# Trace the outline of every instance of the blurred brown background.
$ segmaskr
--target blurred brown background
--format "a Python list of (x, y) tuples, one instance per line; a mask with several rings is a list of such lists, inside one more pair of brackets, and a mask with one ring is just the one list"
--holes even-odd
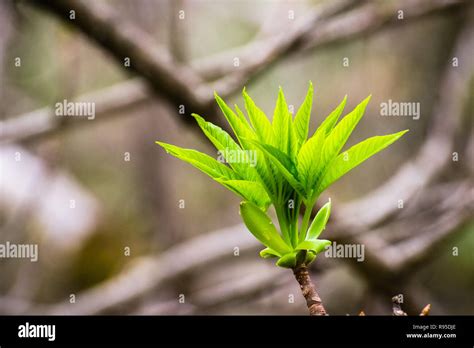
[[(314, 276), (329, 313), (391, 314), (391, 296), (403, 292), (406, 310), (413, 315), (430, 302), (433, 314), (473, 314), (474, 269), (473, 174), (474, 47), (473, 4), (469, 1), (411, 0), (389, 1), (268, 1), (224, 0), (54, 1), (0, 1), (0, 116), (0, 243), (38, 243), (39, 262), (22, 259), (0, 259), (0, 313), (234, 314), (306, 314), (304, 301), (290, 272), (258, 257), (258, 245), (241, 224), (238, 213), (239, 199), (193, 168), (165, 154), (154, 142), (159, 140), (217, 155), (189, 118), (189, 113), (197, 111), (208, 119), (223, 124), (223, 117), (212, 104), (214, 89), (229, 102), (243, 106), (240, 93), (244, 85), (259, 106), (271, 116), (279, 85), (283, 87), (288, 103), (297, 108), (304, 98), (309, 79), (315, 84), (312, 129), (348, 94), (347, 112), (369, 94), (374, 95), (365, 116), (351, 138), (349, 146), (369, 136), (410, 128), (403, 140), (361, 166), (329, 189), (335, 211), (324, 237), (342, 243), (362, 243), (365, 247), (365, 261), (323, 258), (314, 263)], [(54, 113), (55, 104), (64, 100), (95, 103), (95, 119), (58, 117)], [(382, 117), (380, 104), (390, 100), (420, 104), (420, 117)]]

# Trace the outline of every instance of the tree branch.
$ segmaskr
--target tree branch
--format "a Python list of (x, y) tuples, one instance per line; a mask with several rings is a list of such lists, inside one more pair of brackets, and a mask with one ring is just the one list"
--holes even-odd
[[(211, 91), (207, 91), (203, 94), (199, 95), (196, 88), (201, 82), (201, 78), (189, 68), (174, 61), (167, 51), (159, 47), (155, 41), (148, 34), (119, 16), (113, 9), (102, 2), (86, 2), (82, 0), (51, 0), (46, 2), (29, 0), (34, 4), (53, 13), (65, 22), (69, 23), (79, 29), (90, 38), (95, 41), (115, 58), (119, 64), (124, 65), (124, 59), (130, 58), (130, 69), (146, 79), (153, 88), (175, 106), (184, 105), (187, 113), (194, 112), (205, 114), (214, 114), (209, 110), (213, 110), (213, 100)], [(75, 11), (75, 18), (70, 20), (70, 11)]]
[[(319, 47), (329, 44), (337, 43), (343, 40), (353, 39), (360, 36), (370, 34), (387, 27), (404, 24), (413, 20), (438, 12), (469, 4), (467, 0), (401, 0), (381, 3), (370, 1), (365, 5), (343, 14), (329, 21), (317, 30), (313, 30), (304, 40), (300, 52), (304, 52)], [(398, 11), (403, 10), (403, 19), (398, 19)]]
[[(150, 291), (163, 282), (168, 281), (185, 273), (206, 265), (231, 252), (226, 249), (222, 249), (222, 244), (217, 244), (218, 240), (231, 250), (234, 245), (227, 243), (241, 243), (246, 240), (243, 236), (249, 236), (246, 244), (237, 244), (242, 252), (246, 247), (250, 249), (258, 245), (248, 233), (242, 233), (243, 228), (240, 224), (239, 231), (235, 230), (233, 234), (227, 234), (220, 231), (210, 236), (205, 236), (201, 239), (190, 241), (171, 249), (159, 257), (153, 258), (148, 258), (125, 271), (120, 275), (81, 293), (77, 298), (76, 305), (63, 303), (47, 308), (53, 313), (74, 313), (81, 314), (102, 312), (132, 300), (145, 293)], [(441, 141), (442, 153), (449, 154), (450, 140), (454, 133), (452, 123), (443, 123), (441, 119), (447, 119), (446, 114), (457, 116), (461, 113), (461, 99), (457, 99), (456, 92), (463, 96), (467, 93), (462, 89), (471, 73), (469, 66), (473, 64), (470, 56), (461, 50), (459, 56), (464, 58), (459, 60), (466, 63), (459, 67), (459, 71), (447, 73), (447, 87), (443, 87), (439, 107), (435, 117), (436, 124), (434, 128), (435, 138), (429, 138), (430, 150), (436, 142)], [(425, 150), (422, 154), (423, 161), (419, 161), (419, 165), (431, 165), (426, 161), (441, 158), (442, 164), (432, 165), (437, 170), (429, 170), (429, 179), (446, 166), (446, 158), (437, 154), (432, 158), (433, 152)], [(448, 223), (444, 221), (430, 226), (430, 231), (436, 231), (434, 227), (444, 232), (436, 235), (444, 236), (447, 232), (451, 233), (459, 221), (465, 221), (465, 207), (460, 215), (456, 215), (456, 223)], [(364, 219), (365, 229), (380, 221), (381, 217), (385, 217), (395, 212), (396, 207), (393, 201), (391, 206), (375, 216), (371, 215)], [(192, 254), (188, 262), (178, 265), (174, 262), (176, 253)], [(420, 247), (417, 252), (424, 258), (429, 256), (419, 250), (427, 250), (434, 244), (430, 243), (417, 243)], [(56, 126), (47, 126), (38, 133), (31, 129), (28, 137), (54, 130)], [(380, 264), (384, 272), (391, 269), (384, 260), (373, 259)], [(301, 275), (299, 283), (304, 287), (309, 281)], [(410, 263), (401, 262), (403, 269)], [(434, 4), (448, 3), (434, 0)], [(365, 210), (358, 204), (358, 212)], [(412, 177), (419, 172), (408, 172)], [(235, 237), (230, 241), (225, 239), (231, 236)], [(421, 186), (428, 182), (423, 180)], [(410, 187), (410, 193), (415, 191)], [(378, 193), (383, 196), (383, 190)], [(169, 95), (164, 96), (173, 100)], [(361, 228), (354, 229), (362, 232)], [(460, 3), (458, 0), (452, 3)], [(140, 282), (134, 281), (140, 278)], [(358, 239), (347, 239), (354, 241)], [(97, 34), (93, 29), (92, 33)], [(312, 293), (310, 289), (308, 294)]]
[(420, 316), (428, 316), (430, 312), (431, 308), (431, 304), (427, 304), (422, 310), (420, 313)]
[[(317, 6), (301, 19), (295, 20), (295, 23), (288, 29), (266, 38), (257, 39), (246, 44), (217, 54), (192, 61), (192, 67), (206, 80), (211, 81), (232, 73), (245, 74), (251, 74), (266, 64), (285, 58), (293, 48), (297, 48), (304, 36), (313, 30), (317, 30), (322, 22), (343, 11), (354, 5), (358, 1), (352, 0), (333, 0), (324, 2)], [(238, 68), (233, 66), (233, 58), (239, 57), (240, 65)], [(281, 18), (275, 19), (281, 21)], [(220, 89), (219, 92), (224, 93)]]
[[(246, 252), (256, 248), (259, 244), (250, 233), (244, 233), (245, 225), (241, 224), (233, 227), (216, 231), (190, 240), (170, 248), (160, 256), (146, 257), (136, 261), (120, 274), (76, 295), (76, 304), (71, 304), (66, 301), (50, 306), (33, 308), (34, 313), (69, 314), (98, 314), (127, 303), (154, 290), (160, 285), (178, 278), (184, 274), (204, 268), (226, 257), (233, 257), (233, 247), (239, 247), (241, 255)], [(178, 254), (181, 258), (180, 262), (175, 262)]]
[(307, 306), (309, 310), (310, 315), (318, 315), (322, 316), (327, 315), (327, 313), (318, 294), (309, 274), (307, 266), (303, 265), (297, 267), (293, 270), (295, 278), (298, 282), (303, 295), (305, 297)]
[[(259, 244), (250, 233), (246, 232), (243, 223), (229, 228), (220, 230), (194, 238), (171, 248), (161, 255), (145, 257), (135, 261), (119, 274), (93, 287), (76, 294), (76, 304), (70, 304), (66, 300), (51, 305), (41, 304), (29, 305), (20, 299), (3, 299), (0, 303), (0, 312), (12, 314), (30, 313), (45, 314), (99, 314), (127, 304), (136, 299), (147, 294), (161, 286), (188, 273), (203, 269), (233, 255), (232, 251), (235, 246), (239, 246), (240, 256), (256, 249)], [(380, 255), (386, 251), (374, 249), (369, 243), (366, 249), (366, 262), (357, 264), (357, 268), (363, 275), (365, 271), (372, 276), (376, 274), (373, 280), (384, 283), (387, 288), (393, 279), (393, 270), (389, 260), (381, 259)], [(446, 234), (452, 234), (457, 231), (456, 226), (434, 223), (428, 227), (430, 231), (442, 231)], [(458, 225), (463, 224), (471, 216), (466, 214), (454, 222)], [(422, 257), (425, 261), (436, 254), (432, 252), (424, 252)], [(181, 263), (175, 263), (176, 255), (186, 255)], [(341, 238), (336, 241), (343, 243), (361, 242), (350, 239), (345, 240)], [(403, 266), (405, 271), (407, 266), (414, 272), (413, 265), (408, 263)], [(21, 306), (9, 306), (8, 303), (21, 303)], [(332, 234), (337, 224), (329, 227)], [(397, 267), (396, 273), (406, 274)], [(464, 207), (463, 211), (468, 212), (470, 208)], [(412, 225), (407, 221), (408, 226)]]
[(401, 305), (403, 302), (403, 295), (399, 294), (400, 295), (393, 296), (392, 299), (392, 307), (393, 315), (396, 316), (407, 316), (407, 313), (402, 310)]
[(60, 121), (60, 117), (55, 116), (53, 108), (49, 107), (42, 108), (16, 117), (9, 118), (0, 122), (0, 143), (14, 142), (33, 141), (56, 134), (73, 126), (77, 127), (95, 124), (96, 121), (104, 120), (121, 115), (128, 115), (131, 110), (136, 107), (150, 101), (148, 87), (139, 79), (131, 79), (131, 80), (108, 87), (96, 92), (86, 93), (74, 99), (78, 102), (82, 101), (93, 102), (95, 105), (96, 118), (92, 121), (78, 120), (65, 123)]
[[(315, 10), (295, 28), (287, 39), (283, 34), (248, 44), (242, 47), (197, 61), (192, 65), (206, 77), (235, 73), (217, 82), (216, 89), (221, 95), (231, 94), (242, 87), (255, 74), (268, 68), (271, 63), (284, 59), (288, 54), (302, 50), (306, 52), (322, 45), (351, 38), (356, 35), (369, 33), (381, 28), (386, 24), (405, 24), (405, 20), (395, 21), (393, 12), (386, 11), (374, 17), (373, 13), (379, 13), (373, 3), (332, 19), (328, 18), (349, 6), (352, 1), (341, 1)], [(176, 64), (163, 49), (153, 49), (156, 45), (148, 35), (129, 23), (122, 28), (123, 21), (102, 3), (97, 14), (89, 7), (92, 3), (75, 2), (71, 0), (44, 2), (28, 0), (34, 4), (42, 6), (59, 15), (62, 20), (72, 25), (76, 25), (106, 50), (110, 50), (122, 65), (124, 57), (130, 57), (132, 66), (138, 74), (155, 86), (155, 90), (167, 92), (161, 94), (169, 101), (176, 105), (177, 100), (190, 95), (192, 99), (183, 101), (187, 107), (197, 101), (201, 106), (187, 111), (198, 112), (203, 106), (206, 110), (212, 101), (212, 86), (205, 85), (191, 69)], [(55, 133), (57, 129), (65, 129), (64, 125), (53, 118), (50, 109), (41, 109), (31, 113), (9, 119), (0, 123), (0, 142), (25, 140)], [(407, 16), (412, 19), (457, 6), (466, 2), (461, 0), (446, 1), (405, 0), (396, 6), (407, 10)], [(140, 103), (146, 100), (149, 96), (141, 81), (135, 80), (129, 84), (131, 92), (122, 99), (116, 97), (117, 108)], [(393, 181), (398, 183), (408, 175), (419, 172), (411, 164), (398, 174), (401, 178)], [(84, 15), (69, 21), (69, 9), (78, 7)], [(231, 63), (233, 57), (239, 57), (244, 64), (236, 73)], [(213, 110), (202, 113), (207, 119), (219, 124), (221, 118), (216, 118)], [(176, 87), (168, 91), (165, 84), (161, 83), (161, 70), (165, 70), (168, 83)], [(372, 19), (363, 21), (364, 25), (354, 25), (358, 16)], [(310, 23), (315, 24), (311, 31), (318, 34), (306, 35)], [(94, 100), (101, 100), (93, 95), (89, 94), (78, 99), (87, 100), (90, 96)], [(393, 187), (386, 184), (387, 191), (392, 193)], [(136, 43), (129, 41), (138, 36), (140, 40)], [(296, 45), (295, 42), (302, 42), (304, 36), (307, 43)], [(415, 4), (422, 4), (417, 11)], [(109, 43), (109, 37), (116, 38)], [(174, 97), (175, 92), (179, 94), (179, 98)], [(256, 48), (260, 53), (255, 55)], [(50, 2), (54, 6), (49, 8)], [(106, 20), (109, 15), (112, 19)]]
[(336, 213), (344, 217), (346, 222), (352, 225), (368, 225), (377, 223), (385, 219), (391, 214), (396, 213), (395, 205), (398, 200), (408, 202), (413, 195), (432, 181), (451, 161), (451, 154), (461, 122), (464, 108), (469, 96), (469, 86), (474, 76), (474, 61), (471, 56), (474, 51), (474, 37), (472, 33), (474, 29), (474, 19), (468, 19), (469, 21), (462, 30), (457, 40), (451, 57), (457, 57), (461, 64), (457, 67), (453, 67), (450, 58), (443, 73), (438, 94), (438, 99), (434, 107), (430, 130), (426, 139), (413, 160), (407, 162), (384, 184), (365, 196), (346, 205)]
[[(353, 2), (338, 2), (330, 6), (321, 8), (308, 15), (303, 21), (290, 32), (271, 38), (259, 43), (258, 47), (244, 46), (241, 52), (234, 50), (233, 56), (226, 53), (216, 58), (209, 58), (209, 63), (203, 62), (195, 64), (197, 70), (202, 72), (206, 77), (224, 76), (212, 84), (212, 89), (217, 90), (222, 97), (230, 96), (257, 75), (267, 70), (275, 63), (292, 54), (306, 53), (325, 45), (347, 40), (374, 32), (388, 26), (405, 24), (411, 20), (442, 10), (465, 4), (467, 0), (404, 0), (381, 4), (377, 2), (372, 2), (348, 12), (335, 17), (331, 17), (350, 6)], [(240, 67), (236, 68), (231, 64), (233, 57), (238, 57), (242, 63)], [(398, 20), (396, 14), (399, 9), (403, 9), (405, 14), (404, 20)]]

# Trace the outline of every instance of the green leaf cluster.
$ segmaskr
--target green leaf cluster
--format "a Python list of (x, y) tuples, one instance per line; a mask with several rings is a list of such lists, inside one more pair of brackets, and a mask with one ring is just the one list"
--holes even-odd
[[(236, 104), (233, 110), (215, 93), (215, 98), (233, 132), (233, 136), (198, 115), (192, 114), (203, 132), (226, 161), (222, 161), (197, 151), (158, 142), (168, 153), (194, 166), (236, 194), (243, 198), (240, 208), (241, 217), (249, 230), (265, 247), (259, 254), (264, 258), (276, 257), (278, 266), (290, 268), (311, 262), (332, 242), (318, 238), (324, 229), (330, 216), (331, 202), (327, 203), (319, 210), (310, 225), (311, 213), (321, 193), (349, 171), (399, 139), (407, 130), (388, 135), (371, 137), (353, 146), (346, 151), (341, 151), (363, 115), (370, 98), (365, 99), (340, 120), (346, 103), (346, 97), (325, 119), (311, 136), (309, 127), (313, 98), (313, 87), (310, 82), (306, 97), (294, 117), (290, 112), (283, 92), (280, 87), (271, 122), (244, 89), (243, 94), (246, 116)], [(278, 222), (278, 229), (268, 214), (270, 205), (274, 209)], [(300, 213), (304, 207), (304, 215), (300, 220)]]

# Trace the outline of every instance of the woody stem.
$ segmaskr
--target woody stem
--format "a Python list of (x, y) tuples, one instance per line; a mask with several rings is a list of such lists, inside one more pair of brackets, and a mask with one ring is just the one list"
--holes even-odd
[(310, 277), (308, 269), (306, 265), (300, 265), (293, 269), (294, 275), (300, 286), (302, 293), (306, 300), (307, 306), (309, 310), (310, 315), (328, 315), (325, 309), (313, 283)]

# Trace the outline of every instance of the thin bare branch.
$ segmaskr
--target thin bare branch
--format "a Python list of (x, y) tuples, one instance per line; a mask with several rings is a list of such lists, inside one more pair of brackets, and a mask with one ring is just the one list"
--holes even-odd
[(420, 313), (420, 316), (428, 316), (430, 312), (431, 308), (431, 304), (427, 304), (422, 310)]
[(75, 99), (76, 102), (85, 101), (94, 103), (96, 116), (95, 120), (85, 120), (83, 119), (69, 123), (61, 122), (61, 118), (55, 115), (53, 108), (49, 107), (40, 109), (15, 117), (9, 118), (0, 122), (0, 143), (30, 141), (54, 134), (63, 130), (73, 125), (75, 127), (95, 124), (96, 121), (104, 120), (119, 115), (124, 115), (128, 114), (130, 110), (150, 100), (148, 88), (143, 83), (140, 79), (133, 79), (101, 90), (97, 92), (93, 92), (82, 95)]
[[(241, 254), (257, 247), (258, 243), (249, 233), (245, 233), (243, 224), (234, 227), (216, 231), (190, 240), (169, 249), (158, 257), (147, 257), (137, 261), (119, 275), (108, 280), (77, 295), (75, 304), (71, 304), (66, 300), (62, 303), (44, 308), (37, 308), (33, 310), (38, 313), (65, 314), (69, 313), (78, 314), (94, 314), (106, 311), (116, 306), (125, 304), (156, 289), (158, 285), (168, 282), (181, 276), (186, 273), (202, 269), (220, 259), (227, 257), (233, 257), (233, 247), (239, 247)], [(180, 262), (175, 261), (179, 254)]]
[[(350, 2), (336, 2), (328, 7), (314, 11), (296, 27), (289, 38), (279, 36), (249, 44), (243, 47), (195, 62), (193, 65), (206, 76), (210, 74), (221, 75), (231, 72), (236, 69), (231, 65), (232, 57), (240, 57), (242, 62), (249, 62), (241, 67), (236, 75), (232, 74), (219, 82), (216, 89), (220, 94), (231, 94), (242, 87), (254, 74), (273, 62), (284, 58), (292, 51), (298, 51), (303, 47), (307, 50), (351, 37), (356, 34), (373, 32), (381, 27), (378, 19), (381, 15), (373, 17), (375, 3), (331, 19), (326, 19), (350, 5)], [(54, 133), (56, 129), (64, 129), (63, 124), (53, 117), (50, 109), (41, 109), (0, 123), (0, 142), (24, 140)], [(162, 58), (157, 59), (159, 68), (150, 70), (156, 74), (136, 72), (147, 79), (157, 78), (161, 81), (159, 72), (163, 64), (168, 67), (167, 73), (187, 76), (191, 77), (188, 89), (193, 90), (180, 95), (184, 98), (190, 93), (194, 94), (195, 83), (202, 92), (183, 105), (193, 105), (192, 100), (203, 98), (200, 103), (204, 105), (210, 102), (212, 88), (206, 85), (187, 68), (184, 74), (179, 72), (185, 67), (167, 64), (172, 61), (166, 52), (159, 49), (145, 48), (146, 52), (152, 49), (154, 53), (147, 53), (142, 56), (157, 56)], [(460, 0), (447, 1), (406, 0), (398, 7), (412, 9), (406, 13), (411, 19), (429, 14), (434, 11), (446, 9), (464, 3)], [(115, 15), (111, 15), (114, 20), (107, 21), (97, 15), (100, 26), (116, 25), (104, 31), (117, 39), (113, 43), (119, 47), (114, 49), (115, 55), (122, 65), (124, 57), (133, 57), (134, 53), (140, 56), (140, 47), (133, 46), (133, 52), (129, 52), (131, 46), (119, 44), (130, 34), (119, 34), (125, 29), (115, 28), (120, 20)], [(107, 99), (115, 100), (119, 109), (145, 101), (149, 96), (138, 79), (128, 85), (128, 81), (122, 87), (118, 84), (117, 89), (130, 90), (124, 98), (120, 98), (120, 93), (111, 93)], [(82, 27), (92, 23), (90, 27), (95, 27), (95, 16), (91, 15), (92, 10), (82, 3), (78, 2), (86, 15), (80, 27), (90, 36), (101, 35), (98, 31)], [(309, 25), (322, 21), (321, 25), (315, 25), (313, 31), (318, 33), (317, 39), (312, 36), (311, 43), (301, 47), (295, 46), (295, 42), (300, 42)], [(67, 8), (72, 8), (72, 1), (53, 1), (61, 4), (60, 18), (72, 25), (77, 25), (76, 21), (69, 20)], [(418, 173), (417, 166), (409, 165), (398, 175), (402, 178)], [(156, 45), (146, 34), (135, 27), (131, 32), (141, 37), (152, 47)], [(358, 16), (373, 18), (369, 21), (364, 21), (365, 26), (351, 26)], [(104, 96), (110, 91), (106, 90), (97, 96), (89, 94), (77, 99), (88, 100), (100, 100), (99, 96)], [(382, 23), (403, 24), (408, 21), (393, 22), (393, 14), (386, 11), (384, 18), (391, 21)], [(149, 64), (154, 65), (154, 60), (145, 58), (145, 64), (137, 66), (133, 58), (131, 62), (133, 67), (145, 67)], [(186, 78), (178, 78), (176, 85), (181, 86)], [(214, 112), (209, 112), (202, 114), (213, 119)], [(420, 10), (414, 10), (415, 4), (422, 3)], [(393, 188), (387, 186), (386, 190), (391, 192)], [(107, 9), (101, 12), (109, 13), (111, 9)], [(104, 39), (97, 38), (100, 45)], [(246, 71), (248, 75), (244, 75), (239, 71)], [(353, 30), (339, 30), (347, 27)], [(257, 45), (259, 54), (255, 55)], [(108, 51), (109, 46), (102, 46)], [(403, 179), (396, 179), (397, 184)], [(194, 113), (200, 109), (192, 109)], [(47, 2), (41, 5), (47, 6)]]
[(440, 83), (439, 98), (435, 105), (431, 123), (431, 128), (426, 139), (414, 159), (405, 163), (389, 181), (361, 199), (345, 206), (337, 212), (345, 217), (345, 221), (353, 225), (371, 225), (381, 221), (397, 211), (394, 208), (399, 200), (406, 202), (417, 192), (438, 176), (450, 162), (456, 133), (460, 126), (464, 108), (469, 97), (469, 85), (474, 76), (474, 61), (471, 56), (474, 51), (474, 21), (471, 20), (465, 27), (460, 35), (453, 51), (452, 57), (457, 57), (461, 63), (457, 68), (453, 66), (450, 59), (447, 65)]
[[(169, 55), (168, 51), (160, 47), (150, 35), (120, 16), (109, 6), (103, 2), (86, 2), (82, 0), (52, 0), (47, 2), (37, 1), (31, 1), (32, 4), (39, 6), (53, 13), (65, 22), (70, 24), (79, 29), (90, 38), (95, 41), (108, 52), (112, 54), (120, 65), (124, 66), (127, 57), (130, 61), (130, 69), (146, 79), (149, 84), (161, 95), (174, 105), (185, 105), (186, 110), (206, 114), (212, 109), (212, 93), (208, 93), (198, 96), (196, 87), (201, 84), (201, 78), (191, 69), (178, 63)], [(75, 19), (70, 19), (71, 11), (75, 11)]]
[[(197, 238), (170, 249), (160, 257), (151, 257), (138, 261), (118, 276), (81, 293), (77, 296), (75, 305), (66, 302), (34, 309), (38, 313), (64, 313), (87, 314), (103, 312), (133, 300), (153, 290), (162, 283), (196, 270), (231, 254), (233, 247), (239, 246), (241, 252), (254, 248), (259, 244), (246, 232), (242, 225)], [(353, 206), (347, 206), (341, 210), (344, 216), (352, 216), (347, 212), (358, 211), (353, 216), (361, 217), (360, 211), (378, 211), (377, 213), (363, 216), (361, 226), (342, 230), (362, 232), (373, 226), (396, 211), (395, 201), (401, 198), (412, 197), (414, 193), (427, 184), (446, 167), (459, 117), (467, 90), (466, 86), (472, 74), (472, 60), (469, 54), (473, 50), (472, 38), (462, 35), (455, 52), (460, 61), (465, 63), (456, 68), (448, 69), (443, 80), (439, 103), (435, 108), (434, 123), (431, 136), (421, 150), (414, 163), (407, 165), (387, 184), (362, 201), (358, 200)], [(375, 254), (377, 247), (369, 247), (371, 262), (377, 263), (376, 267), (367, 262), (369, 271), (378, 270), (388, 273), (413, 266), (428, 258), (431, 250), (455, 232), (457, 227), (466, 222), (472, 209), (472, 195), (471, 200), (461, 197), (446, 214), (441, 214), (430, 224), (426, 224), (427, 231), (422, 230), (419, 237), (404, 241), (395, 246), (384, 246), (384, 252)], [(6, 139), (26, 138), (54, 131), (59, 126), (50, 120), (51, 110), (44, 110), (38, 124), (40, 131), (25, 127), (25, 123), (19, 122), (16, 127), (7, 127)], [(433, 7), (421, 7), (427, 11), (454, 3), (458, 5), (462, 1), (432, 1)], [(112, 48), (116, 57), (121, 57), (120, 38), (124, 35), (129, 38), (127, 32), (118, 35)], [(97, 15), (101, 24), (106, 26), (110, 18), (101, 14), (91, 14), (85, 10), (86, 18)], [(139, 87), (137, 94), (138, 100), (147, 94)], [(186, 262), (175, 263), (176, 255), (187, 255), (181, 259)], [(90, 35), (97, 35), (96, 31), (80, 27)], [(406, 250), (397, 260), (392, 257), (401, 251)], [(413, 220), (407, 219), (407, 228), (412, 228)], [(420, 176), (420, 180), (411, 185), (412, 178)], [(365, 209), (363, 205), (377, 206), (377, 209)], [(355, 221), (345, 221), (344, 227), (350, 226)], [(350, 235), (346, 240), (351, 241), (360, 241)], [(65, 7), (53, 2), (63, 9), (58, 12), (64, 15)], [(176, 102), (173, 96), (164, 94), (166, 98)], [(29, 129), (24, 137), (19, 129)], [(380, 23), (374, 20), (375, 24), (374, 29), (380, 27)], [(159, 69), (154, 71), (157, 77), (161, 73)], [(151, 57), (145, 64), (153, 64)], [(2, 124), (2, 139), (5, 134)], [(426, 13), (418, 10), (417, 15)], [(157, 63), (166, 62), (160, 58)], [(153, 57), (155, 53), (146, 51)], [(342, 227), (334, 224), (335, 229)], [(146, 78), (151, 78), (147, 71)], [(195, 86), (201, 85), (198, 80)], [(337, 236), (344, 237), (342, 232)], [(397, 198), (390, 202), (390, 198)], [(451, 115), (449, 119), (444, 116)]]
[[(23, 313), (80, 314), (96, 314), (105, 312), (126, 304), (152, 291), (162, 285), (187, 273), (195, 272), (233, 255), (233, 248), (238, 245), (241, 255), (257, 248), (259, 244), (250, 234), (246, 232), (243, 223), (233, 227), (213, 232), (193, 239), (171, 248), (162, 255), (154, 257), (147, 257), (136, 261), (118, 275), (111, 278), (106, 281), (76, 295), (76, 304), (70, 304), (65, 298), (64, 302), (51, 305), (39, 305), (29, 306), (19, 299), (15, 299), (15, 303), (24, 303), (16, 310), (8, 305), (8, 313), (18, 313), (18, 309)], [(393, 271), (389, 260), (382, 259), (381, 255), (386, 251), (380, 251), (367, 245), (366, 252), (366, 262), (357, 264), (359, 270), (377, 274), (376, 278), (382, 281)], [(456, 216), (455, 224), (435, 223), (429, 226), (430, 231), (435, 234), (439, 231), (452, 235), (456, 230), (456, 226), (464, 223), (470, 216)], [(421, 254), (425, 261), (434, 254), (428, 251)], [(176, 263), (176, 255), (186, 255), (181, 263)], [(402, 269), (406, 269), (411, 264), (405, 264)], [(6, 308), (0, 306), (0, 310), (5, 312)], [(4, 304), (12, 303), (5, 299)], [(347, 242), (354, 242), (352, 238)], [(346, 242), (342, 238), (340, 242)]]
[[(358, 1), (352, 0), (337, 0), (333, 1), (326, 1), (316, 7), (301, 19), (293, 21), (296, 22), (287, 30), (274, 34), (268, 38), (256, 39), (243, 46), (238, 47), (207, 57), (193, 61), (192, 66), (205, 80), (213, 80), (229, 74), (236, 73), (239, 75), (251, 74), (263, 66), (288, 55), (293, 48), (299, 45), (303, 37), (311, 31), (317, 29), (321, 22), (347, 9)], [(234, 58), (239, 58), (240, 67), (234, 67), (233, 62)], [(224, 94), (226, 92), (217, 88), (219, 92)], [(281, 21), (281, 19), (275, 19)]]
[[(231, 95), (257, 75), (268, 69), (275, 63), (292, 54), (300, 54), (328, 44), (344, 41), (358, 36), (370, 34), (388, 26), (404, 24), (413, 19), (428, 15), (434, 12), (465, 4), (466, 0), (455, 0), (451, 1), (443, 0), (403, 0), (403, 1), (384, 3), (372, 2), (348, 12), (331, 18), (331, 16), (350, 6), (352, 2), (334, 2), (333, 6), (324, 7), (310, 14), (296, 26), (294, 30), (267, 40), (259, 44), (258, 48), (249, 46), (243, 48), (244, 53), (234, 51), (234, 55), (226, 53), (216, 58), (209, 58), (209, 63), (201, 62), (196, 68), (208, 77), (224, 76), (210, 85), (223, 97)], [(238, 57), (242, 64), (236, 69), (232, 64), (233, 57)], [(400, 8), (404, 10), (404, 20), (397, 19), (397, 12)]]
[(403, 302), (403, 295), (400, 294), (392, 297), (392, 307), (393, 315), (396, 316), (407, 316), (407, 313), (402, 310), (401, 305)]

